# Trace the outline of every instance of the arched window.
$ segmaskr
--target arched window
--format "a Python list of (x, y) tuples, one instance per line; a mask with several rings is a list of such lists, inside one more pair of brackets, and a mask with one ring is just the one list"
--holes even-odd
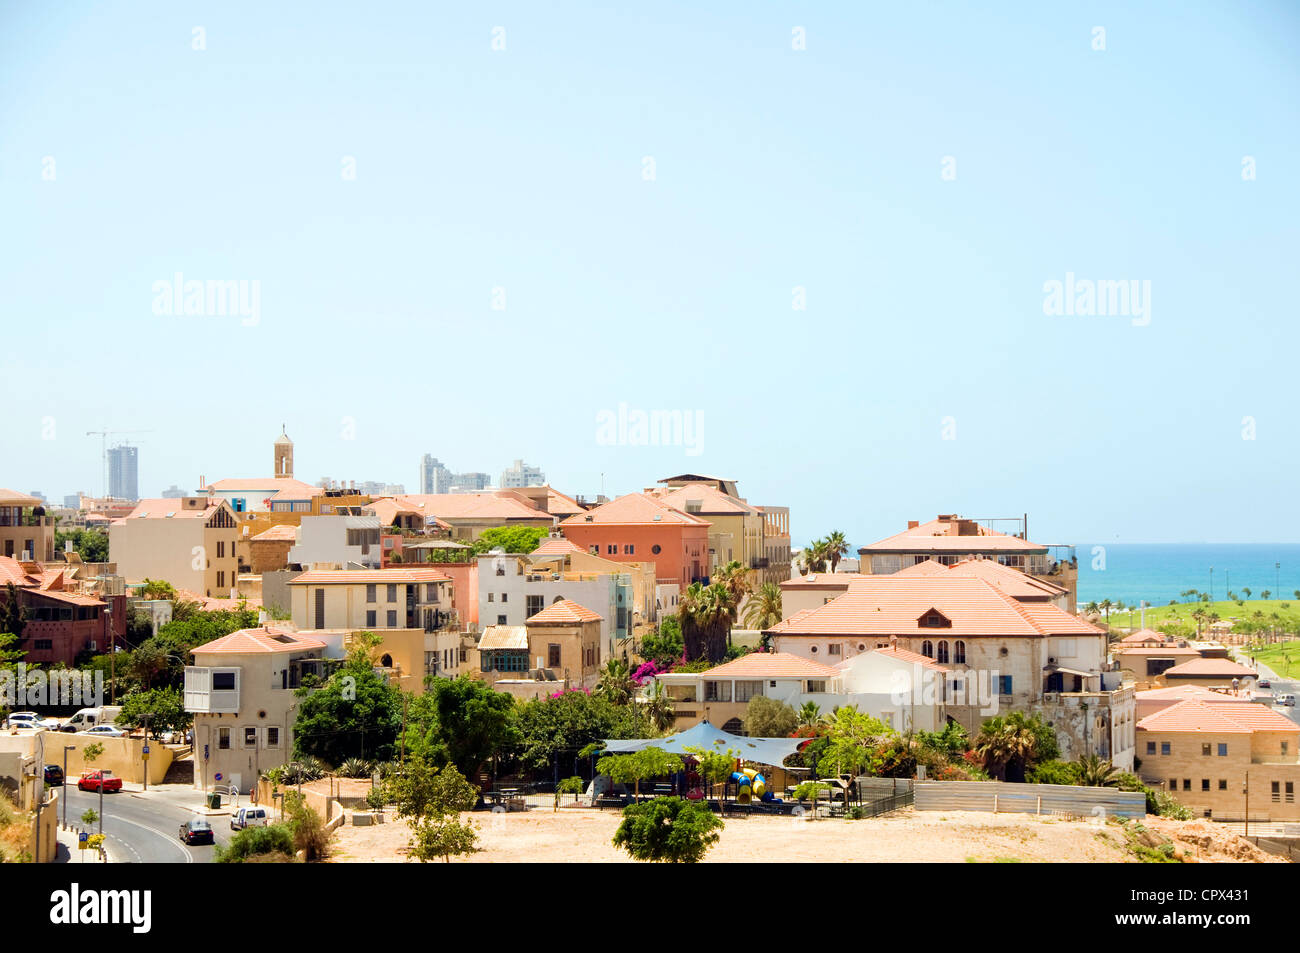
[(933, 658), (934, 653), (932, 641), (926, 640), (922, 642), (921, 650), (921, 654), (928, 658)]
[(954, 661), (958, 664), (966, 664), (966, 647), (964, 641), (959, 640), (955, 642), (954, 651)]
[(392, 668), (392, 657), (388, 654), (384, 654), (381, 658), (381, 666), (385, 668)]
[(745, 734), (743, 721), (739, 718), (730, 718), (722, 727), (722, 730), (732, 734), (741, 735)]
[(941, 640), (938, 644), (937, 662), (944, 664), (949, 663), (949, 643), (945, 640)]

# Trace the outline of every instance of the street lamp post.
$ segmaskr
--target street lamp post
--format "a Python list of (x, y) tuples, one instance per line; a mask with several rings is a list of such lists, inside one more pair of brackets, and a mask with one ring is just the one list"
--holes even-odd
[(63, 827), (67, 828), (67, 778), (68, 752), (76, 749), (76, 746), (64, 745), (63, 765), (64, 771), (64, 789), (61, 795), (63, 803)]
[(1244, 836), (1249, 837), (1249, 771), (1247, 770), (1245, 774), (1245, 779), (1243, 785), (1243, 789), (1245, 796), (1245, 819)]

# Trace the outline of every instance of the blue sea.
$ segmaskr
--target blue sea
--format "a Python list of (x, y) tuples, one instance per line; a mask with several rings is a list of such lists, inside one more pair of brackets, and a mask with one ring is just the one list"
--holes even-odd
[(1105, 599), (1135, 604), (1144, 599), (1152, 606), (1168, 604), (1170, 600), (1183, 601), (1180, 595), (1186, 589), (1211, 592), (1215, 600), (1224, 600), (1229, 586), (1243, 598), (1242, 587), (1250, 587), (1253, 598), (1259, 598), (1262, 591), (1270, 590), (1275, 598), (1295, 599), (1295, 590), (1300, 589), (1300, 544), (1113, 544), (1081, 544), (1076, 547), (1079, 565), (1078, 605)]

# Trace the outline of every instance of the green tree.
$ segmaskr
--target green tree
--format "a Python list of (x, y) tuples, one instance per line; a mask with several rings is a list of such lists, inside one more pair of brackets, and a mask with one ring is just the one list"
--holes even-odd
[(653, 680), (646, 690), (644, 701), (637, 704), (637, 709), (653, 731), (661, 733), (667, 731), (675, 720), (675, 705), (663, 683)]
[(613, 838), (614, 846), (623, 848), (636, 860), (666, 863), (698, 863), (718, 840), (724, 822), (713, 813), (705, 803), (674, 797), (662, 797), (624, 808), (622, 821)]
[(411, 855), (422, 863), (441, 858), (448, 863), (451, 856), (471, 852), (476, 848), (477, 836), (473, 823), (463, 823), (459, 814), (473, 809), (478, 799), (478, 788), (468, 782), (452, 763), (439, 769), (417, 757), (392, 781), (398, 815), (407, 819), (413, 835), (409, 845)]
[(982, 760), (985, 768), (995, 779), (1019, 782), (1024, 781), (1027, 772), (1037, 763), (1054, 759), (1059, 756), (1059, 749), (1053, 729), (1039, 715), (1027, 716), (1021, 712), (1013, 712), (1005, 716), (996, 716), (984, 722), (975, 740), (975, 750)]
[(160, 731), (176, 731), (188, 729), (193, 721), (192, 715), (185, 710), (181, 691), (174, 688), (163, 688), (129, 693), (121, 701), (122, 710), (116, 720), (116, 724), (133, 728), (147, 724), (149, 731), (156, 737)]
[(298, 690), (302, 697), (294, 727), (294, 752), (296, 757), (311, 755), (337, 766), (349, 758), (388, 760), (392, 758), (401, 723), (402, 709), (401, 692), (361, 658), (353, 657), (318, 689), (303, 688)]
[(109, 560), (109, 542), (107, 534), (97, 530), (85, 529), (66, 532), (55, 531), (55, 549), (63, 552), (66, 542), (70, 541), (73, 549), (85, 563), (103, 563)]
[(5, 633), (13, 635), (20, 646), (23, 641), (23, 635), (27, 612), (21, 605), (20, 596), (17, 588), (12, 581), (6, 584), (6, 598), (0, 605), (0, 633)]
[(473, 555), (482, 555), (494, 549), (500, 549), (507, 553), (516, 554), (527, 554), (533, 552), (548, 534), (548, 529), (537, 527), (496, 527), (485, 530), (472, 545)]
[(1119, 782), (1119, 771), (1109, 760), (1103, 759), (1095, 754), (1091, 754), (1079, 759), (1078, 763), (1078, 783), (1085, 786), (1108, 787), (1116, 787)]
[(782, 621), (782, 593), (777, 583), (767, 582), (759, 586), (754, 592), (746, 608), (745, 617), (745, 624), (748, 629), (763, 630), (768, 629)]
[(496, 691), (484, 683), (462, 676), (454, 679), (434, 678), (429, 681), (426, 693), (413, 699), (409, 707), (405, 742), (407, 751), (428, 758), (438, 764), (453, 763), (462, 776), (474, 778), (484, 764), (494, 757), (509, 757), (515, 750), (519, 741), (514, 698), (508, 694)]
[(616, 706), (606, 698), (579, 691), (567, 691), (555, 697), (528, 701), (518, 705), (516, 710), (517, 748), (519, 764), (526, 770), (551, 772), (554, 768), (563, 768), (574, 755), (590, 745), (608, 739), (634, 738), (640, 735), (641, 724), (630, 706)]
[(607, 755), (598, 761), (597, 770), (617, 783), (634, 785), (634, 795), (639, 801), (639, 785), (642, 780), (665, 777), (683, 770), (682, 760), (677, 756), (657, 747), (652, 746), (633, 753)]
[(285, 807), (288, 814), (288, 825), (292, 834), (294, 849), (303, 853), (305, 860), (310, 862), (322, 859), (326, 856), (330, 836), (320, 815), (306, 803), (306, 798), (289, 791), (285, 796)]
[(554, 810), (557, 811), (560, 804), (562, 795), (566, 793), (571, 793), (575, 795), (575, 802), (577, 796), (583, 792), (584, 788), (584, 784), (583, 779), (579, 776), (571, 776), (560, 781), (556, 786), (554, 794), (555, 800), (555, 806)]
[(798, 727), (803, 728), (812, 728), (820, 724), (823, 720), (820, 708), (818, 704), (810, 700), (803, 703), (798, 712)]
[(289, 823), (246, 827), (233, 836), (226, 846), (217, 845), (215, 852), (215, 862), (220, 863), (244, 863), (256, 858), (275, 856), (291, 859), (295, 851), (293, 831)]
[(799, 717), (792, 707), (784, 702), (761, 695), (755, 695), (748, 701), (744, 722), (746, 734), (752, 737), (789, 737), (799, 725)]
[(663, 617), (657, 631), (643, 637), (639, 655), (646, 660), (654, 662), (660, 669), (668, 669), (684, 657), (684, 644), (680, 621), (674, 615)]
[(144, 600), (174, 600), (178, 595), (171, 583), (163, 580), (153, 580), (147, 577), (143, 581), (137, 595)]
[(706, 797), (711, 796), (713, 787), (717, 785), (723, 785), (723, 797), (720, 810), (725, 814), (725, 785), (735, 771), (740, 755), (735, 749), (729, 749), (725, 752), (701, 747), (687, 747), (685, 751), (697, 760), (697, 770), (702, 779), (707, 782)]
[(847, 553), (849, 548), (844, 534), (837, 530), (831, 532), (825, 540), (826, 550), (826, 555), (831, 564), (831, 572), (837, 571), (838, 564)]
[(638, 688), (637, 684), (632, 678), (628, 663), (620, 658), (610, 658), (600, 671), (599, 679), (594, 692), (617, 705), (628, 704)]
[(879, 750), (882, 743), (894, 734), (893, 730), (877, 719), (859, 711), (850, 704), (836, 709), (826, 726), (827, 744), (818, 763), (818, 769), (823, 776), (871, 773), (880, 760)]
[(730, 631), (738, 605), (732, 590), (724, 583), (714, 583), (706, 586), (696, 581), (681, 595), (678, 605), (678, 616), (681, 621), (685, 647), (685, 656), (688, 661), (704, 659), (716, 665), (725, 659)]

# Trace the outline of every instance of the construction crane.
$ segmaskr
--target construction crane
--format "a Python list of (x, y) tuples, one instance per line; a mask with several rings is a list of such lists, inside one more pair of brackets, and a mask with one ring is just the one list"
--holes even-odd
[(149, 430), (117, 430), (113, 431), (87, 431), (86, 436), (101, 435), (102, 450), (103, 481), (101, 487), (101, 496), (106, 497), (108, 492), (108, 485), (109, 469), (107, 453), (107, 436), (114, 435), (144, 433), (153, 432)]

